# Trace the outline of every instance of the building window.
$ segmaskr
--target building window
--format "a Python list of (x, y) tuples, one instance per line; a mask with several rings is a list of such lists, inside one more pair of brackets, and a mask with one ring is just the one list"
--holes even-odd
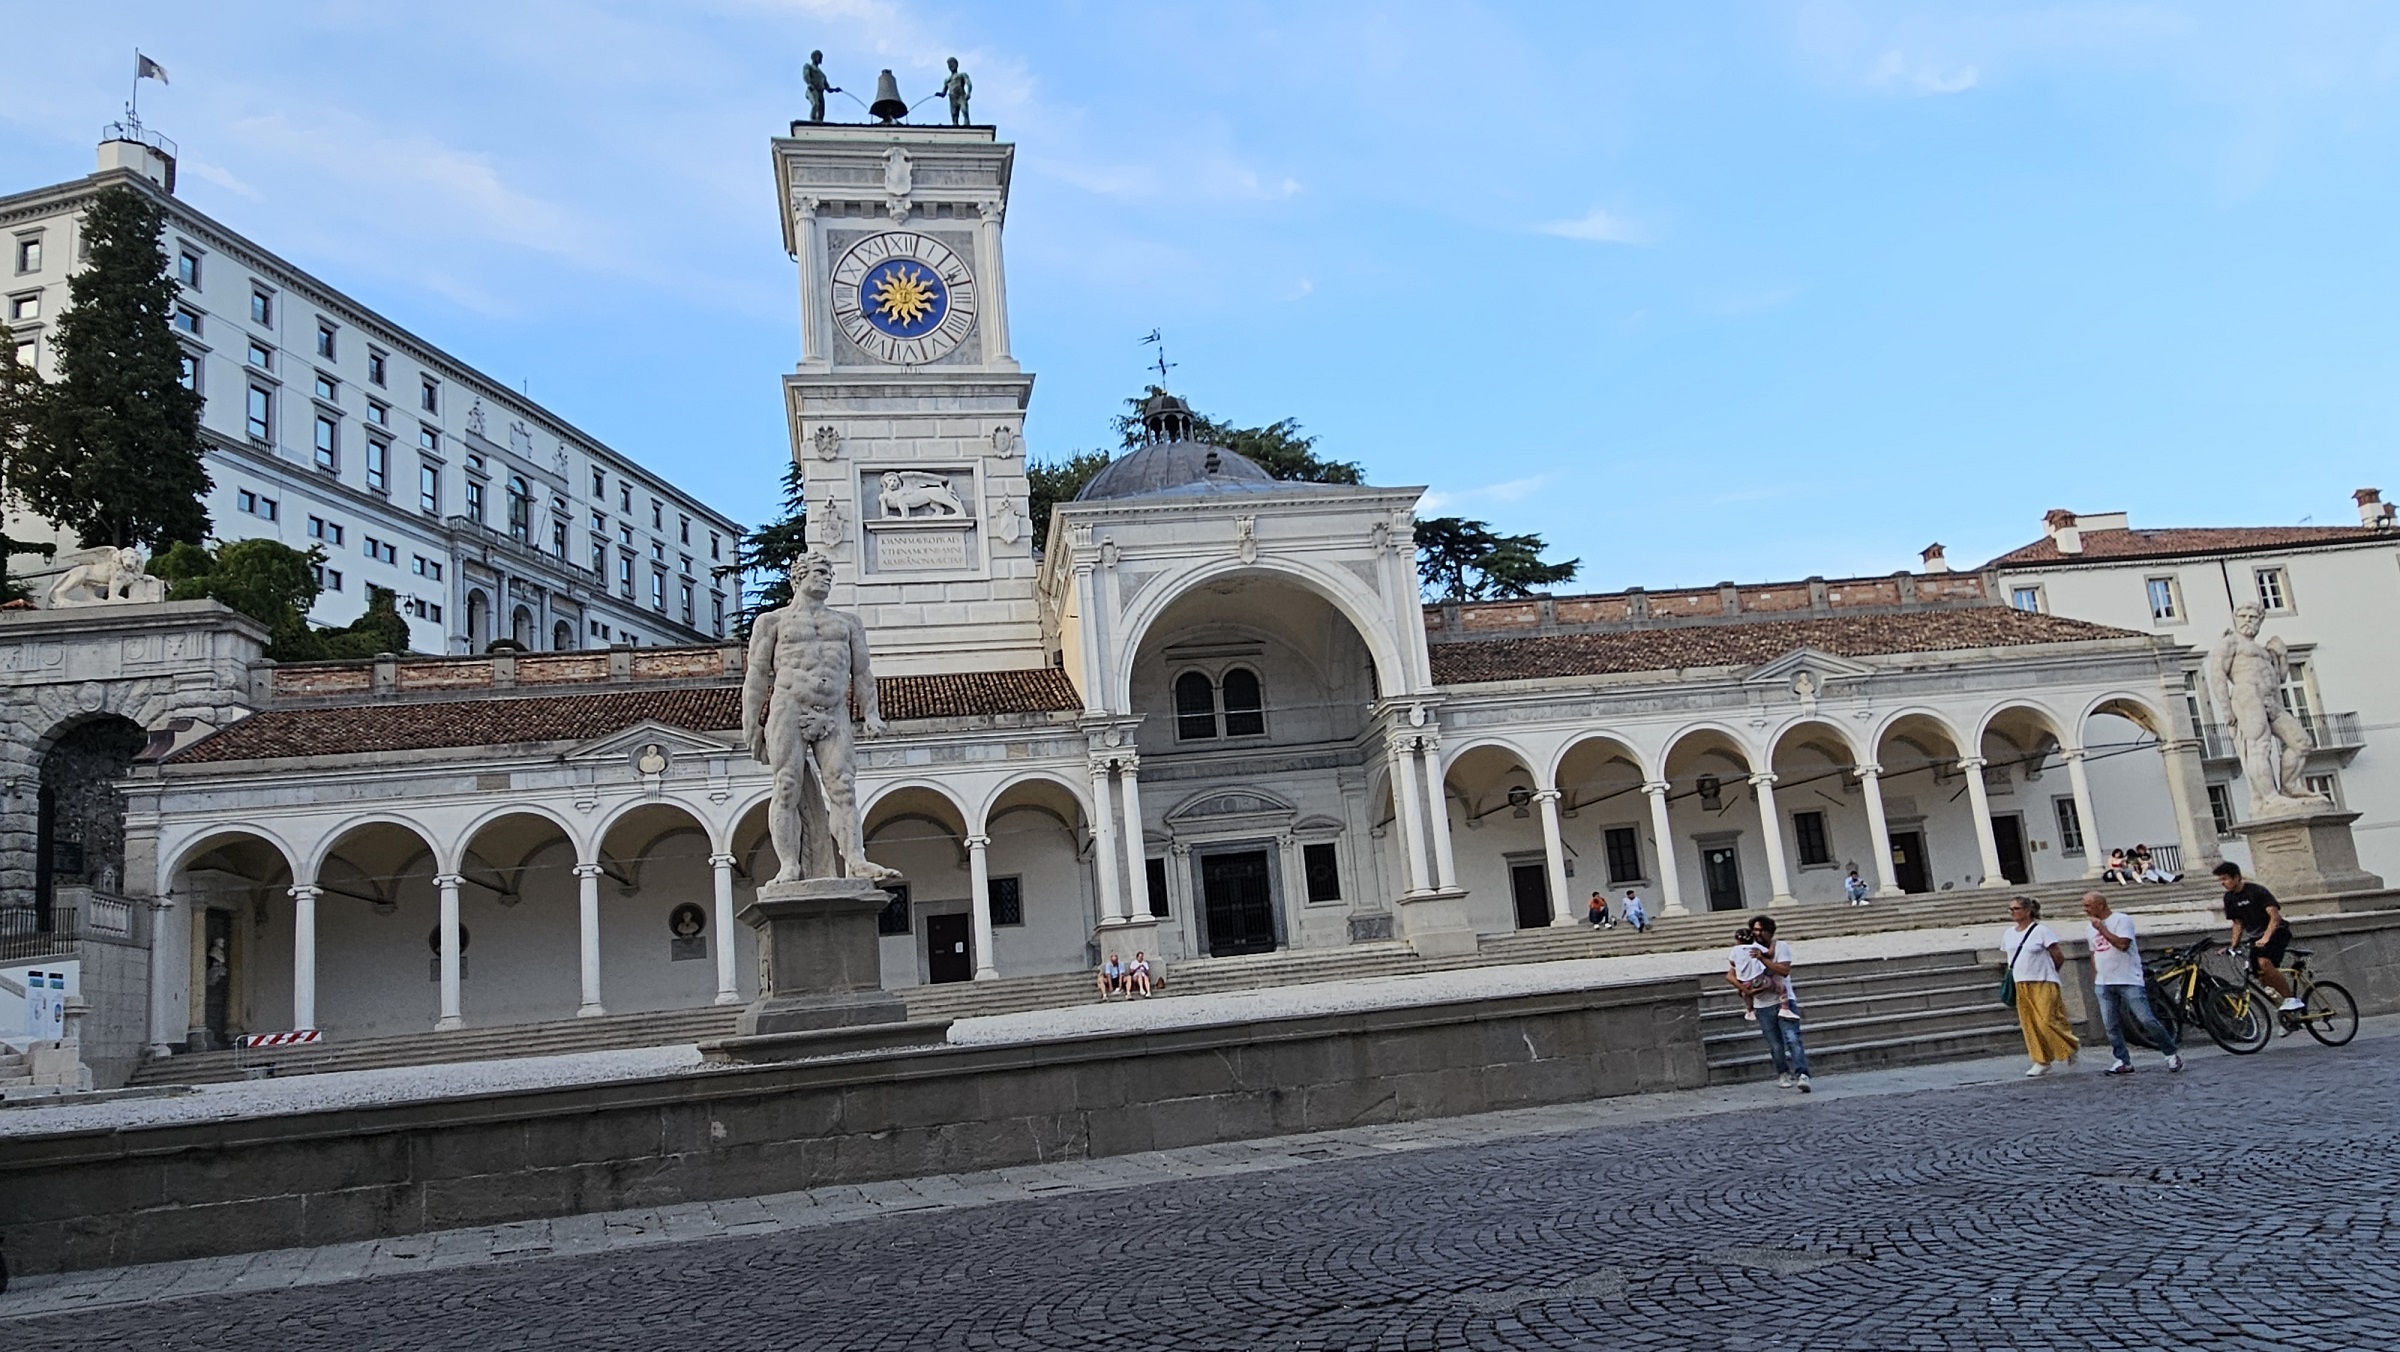
[(1221, 685), (1226, 737), (1262, 736), (1266, 731), (1263, 712), (1263, 700), (1259, 678), (1247, 668), (1236, 667), (1225, 672)]
[(363, 537), (364, 552), (371, 558), (381, 563), (396, 565), (397, 550), (394, 544), (377, 540), (374, 536)]
[(987, 895), (991, 923), (994, 927), (1020, 926), (1024, 923), (1021, 879), (1013, 876), (992, 878), (988, 880)]
[(368, 437), (367, 442), (367, 487), (371, 492), (381, 493), (391, 491), (392, 446), (390, 442)]
[(630, 484), (620, 482), (620, 488), (619, 499), (621, 512), (628, 513), (632, 512), (632, 493)]
[(37, 291), (13, 297), (10, 302), (10, 318), (16, 320), (39, 319), (41, 312), (41, 293)]
[(439, 451), (441, 443), (441, 435), (439, 431), (429, 426), (420, 425), (418, 439), (420, 447), (425, 450)]
[(619, 541), (622, 545), (630, 547), (635, 543), (635, 536), (634, 529), (630, 523), (621, 523), (618, 531)]
[(2222, 839), (2232, 838), (2235, 834), (2233, 827), (2236, 821), (2230, 784), (2209, 784), (2206, 790), (2213, 823), (2218, 837)]
[(247, 513), (252, 516), (263, 516), (273, 519), (273, 511), (261, 512), (258, 508), (259, 503), (266, 502), (271, 508), (274, 500), (260, 497), (246, 488), (235, 490), (233, 497), (234, 510)]
[(2305, 660), (2295, 657), (2288, 660), (2285, 679), (2278, 691), (2285, 709), (2306, 724), (2313, 718), (2313, 702), (2310, 697), (2308, 681), (2308, 665)]
[(694, 623), (694, 587), (688, 583), (681, 583), (679, 587), (679, 602), (682, 622), (688, 627)]
[(877, 923), (878, 934), (885, 936), (904, 936), (912, 933), (910, 895), (907, 884), (886, 884), (885, 889), (891, 898), (879, 913)]
[(2283, 613), (2290, 609), (2288, 586), (2284, 569), (2278, 567), (2255, 569), (2254, 578), (2259, 607), (2268, 613)]
[(406, 612), (410, 615), (436, 623), (440, 623), (443, 617), (442, 607), (437, 603), (427, 601), (421, 598), (410, 598), (406, 604)]
[(597, 575), (603, 575), (605, 571), (606, 544), (602, 541), (594, 541), (591, 546), (591, 569)]
[(307, 521), (307, 533), (310, 538), (338, 546), (344, 542), (345, 529), (341, 524), (329, 522), (320, 517), (310, 516)]
[(1794, 813), (1792, 818), (1797, 848), (1798, 861), (1803, 867), (1831, 865), (1833, 861), (1825, 817), (1823, 811), (1803, 811)]
[(15, 254), (15, 271), (20, 275), (41, 271), (43, 264), (43, 244), (39, 235), (18, 238)]
[(246, 411), (246, 431), (252, 440), (264, 443), (272, 443), (272, 407), (273, 397), (270, 391), (256, 385), (248, 388)]
[(2177, 581), (2170, 577), (2147, 578), (2146, 586), (2151, 614), (2155, 623), (2179, 623), (2183, 618)]
[(569, 524), (563, 520), (554, 520), (552, 531), (552, 549), (562, 560), (567, 556)]
[(1218, 736), (1214, 688), (1206, 673), (1190, 671), (1177, 678), (1174, 688), (1178, 740), (1211, 740)]
[(608, 530), (608, 521), (606, 515), (596, 511), (591, 514), (591, 530), (598, 535), (605, 535)]
[(664, 564), (666, 555), (665, 544), (663, 540), (653, 540), (651, 547), (651, 552), (654, 560)]
[(440, 470), (437, 466), (425, 465), (420, 467), (420, 507), (424, 512), (438, 515), (440, 508)]
[(31, 369), (38, 360), (39, 346), (38, 337), (29, 335), (17, 338), (14, 346), (15, 358), (19, 365)]
[(202, 268), (201, 257), (193, 251), (186, 249), (179, 251), (177, 261), (177, 278), (182, 285), (197, 288), (201, 286)]
[(595, 469), (592, 473), (592, 497), (594, 501), (604, 500), (605, 495), (605, 474), (601, 471)]
[(679, 516), (679, 543), (686, 546), (691, 543), (691, 519), (687, 516)]
[(2043, 594), (2040, 586), (2022, 586), (2011, 589), (2011, 603), (2014, 608), (2023, 612), (2038, 613), (2043, 612)]
[(1609, 884), (1638, 883), (1644, 879), (1637, 828), (1617, 827), (1604, 830), (1603, 840)]
[(370, 349), (366, 362), (368, 379), (377, 386), (385, 386), (387, 382), (386, 355), (382, 352)]
[(421, 380), (420, 397), (420, 407), (423, 412), (438, 414), (440, 410), (440, 386), (438, 381), (431, 377), (426, 377)]
[(378, 426), (389, 426), (389, 410), (388, 405), (370, 399), (366, 406), (366, 417), (367, 421)]
[(314, 459), (317, 467), (327, 471), (335, 471), (338, 467), (338, 425), (333, 418), (320, 414), (314, 419)]
[(1155, 918), (1167, 918), (1170, 913), (1166, 866), (1164, 858), (1150, 858), (1145, 861), (1145, 885), (1150, 915)]
[(338, 570), (326, 567), (321, 564), (313, 564), (312, 571), (321, 589), (325, 591), (338, 592), (343, 591), (343, 574)]
[(200, 313), (188, 307), (178, 307), (174, 312), (172, 321), (173, 327), (187, 334), (197, 337), (203, 335), (204, 321)]
[(201, 358), (196, 354), (186, 351), (179, 355), (179, 368), (178, 381), (183, 387), (196, 393), (200, 392)]
[(465, 513), (468, 518), (480, 524), (484, 521), (484, 494), (485, 486), (483, 482), (470, 477), (464, 481), (464, 491)]
[(663, 614), (666, 609), (666, 574), (662, 571), (653, 571), (651, 602), (655, 610)]
[(2343, 808), (2338, 775), (2331, 773), (2304, 775), (2303, 785), (2307, 792), (2323, 797), (2329, 801), (2335, 809)]
[(725, 631), (725, 597), (723, 593), (711, 591), (711, 624), (713, 633), (721, 638)]
[(263, 325), (271, 325), (273, 317), (273, 299), (269, 293), (254, 289), (251, 294), (250, 303), (250, 317), (253, 322)]
[(316, 356), (330, 360), (336, 358), (336, 340), (334, 326), (319, 320), (316, 330)]
[(413, 571), (418, 575), (436, 581), (441, 580), (444, 574), (444, 566), (442, 562), (419, 555), (413, 557)]
[(721, 538), (718, 532), (711, 531), (709, 535), (710, 556), (713, 562), (721, 560)]
[(531, 540), (531, 492), (527, 481), (521, 476), (511, 475), (506, 484), (508, 529), (512, 538), (528, 544)]
[(2063, 856), (2081, 856), (2085, 849), (2084, 834), (2079, 812), (2072, 796), (2060, 796), (2053, 799), (2058, 828), (2060, 851)]
[(333, 378), (320, 372), (314, 376), (313, 390), (316, 398), (328, 402), (336, 402), (338, 397), (338, 382)]
[(1342, 893), (1337, 848), (1332, 842), (1304, 844), (1303, 849), (1303, 867), (1307, 901), (1312, 903), (1341, 901)]
[(618, 583), (620, 592), (623, 597), (630, 599), (634, 596), (634, 558), (629, 554), (620, 554), (618, 561)]
[(247, 360), (249, 365), (260, 370), (273, 371), (273, 351), (258, 342), (252, 341), (247, 345)]
[(691, 556), (682, 554), (679, 558), (679, 571), (688, 578), (693, 572)]

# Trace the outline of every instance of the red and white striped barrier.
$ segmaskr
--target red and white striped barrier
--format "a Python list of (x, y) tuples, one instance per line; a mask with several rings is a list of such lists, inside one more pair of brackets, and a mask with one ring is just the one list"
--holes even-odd
[(316, 1029), (299, 1030), (241, 1035), (237, 1040), (237, 1047), (244, 1048), (274, 1047), (315, 1043), (321, 1040), (321, 1031)]

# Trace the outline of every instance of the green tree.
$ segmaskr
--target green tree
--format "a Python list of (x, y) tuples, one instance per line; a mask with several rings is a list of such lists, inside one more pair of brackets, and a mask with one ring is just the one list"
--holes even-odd
[[(14, 341), (0, 341), (0, 503), (12, 502), (16, 465), (25, 445), (43, 385), (37, 373), (17, 360)], [(46, 557), (55, 553), (55, 546), (46, 542), (20, 541), (0, 532), (0, 602), (28, 597), (24, 587), (8, 577), (6, 567), (9, 556), (18, 553), (41, 553)]]
[(1420, 519), (1415, 526), (1419, 571), (1424, 594), (1435, 601), (1477, 600), (1528, 596), (1574, 578), (1579, 571), (1580, 559), (1553, 564), (1541, 559), (1547, 543), (1537, 534), (1502, 535), (1485, 522), (1455, 517)]
[(796, 462), (787, 467), (782, 480), (781, 514), (773, 520), (736, 538), (731, 563), (712, 570), (712, 578), (733, 580), (742, 600), (736, 615), (735, 636), (746, 640), (758, 615), (782, 607), (791, 601), (790, 567), (809, 549), (803, 468)]
[(260, 538), (224, 543), (212, 551), (182, 541), (172, 546), (147, 569), (168, 580), (171, 600), (213, 599), (259, 622), (269, 630), (270, 640), (265, 655), (277, 661), (313, 661), (322, 655), (322, 643), (305, 618), (321, 590), (314, 570), (323, 557), (320, 550), (299, 551), (270, 539)]
[(410, 626), (398, 610), (396, 593), (393, 589), (369, 584), (367, 588), (368, 605), (360, 617), (342, 628), (317, 631), (313, 634), (321, 657), (329, 659), (364, 659), (387, 653), (399, 654), (410, 651)]
[(1045, 551), (1053, 506), (1070, 500), (1110, 462), (1110, 456), (1104, 449), (1075, 453), (1064, 461), (1048, 462), (1028, 458), (1029, 514), (1033, 532), (1033, 548), (1037, 554)]
[(211, 523), (200, 500), (210, 486), (198, 428), (202, 399), (180, 382), (183, 351), (169, 324), (178, 293), (161, 244), (164, 208), (145, 192), (117, 185), (98, 193), (80, 223), (87, 265), (69, 281), (69, 303), (53, 336), (59, 377), (28, 400), (17, 393), (25, 434), (11, 470), (14, 487), (34, 511), (75, 532), (87, 545), (150, 546), (203, 539)]

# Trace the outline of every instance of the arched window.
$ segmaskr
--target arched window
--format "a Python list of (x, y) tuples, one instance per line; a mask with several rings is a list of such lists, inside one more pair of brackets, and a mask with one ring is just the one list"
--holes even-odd
[(1221, 685), (1225, 736), (1230, 737), (1259, 736), (1265, 733), (1261, 687), (1258, 675), (1246, 668), (1236, 667), (1224, 672)]
[(507, 509), (509, 534), (519, 542), (529, 542), (531, 530), (531, 497), (529, 485), (523, 477), (512, 474), (507, 483)]
[(1215, 690), (1208, 676), (1204, 672), (1190, 671), (1177, 678), (1174, 688), (1178, 740), (1209, 740), (1218, 737)]
[(576, 648), (576, 637), (574, 627), (567, 621), (561, 620), (554, 623), (552, 646), (553, 651), (569, 651)]

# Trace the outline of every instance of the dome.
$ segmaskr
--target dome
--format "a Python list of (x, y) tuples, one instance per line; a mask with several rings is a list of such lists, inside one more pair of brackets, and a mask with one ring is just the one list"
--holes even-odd
[(1286, 487), (1254, 462), (1233, 451), (1192, 439), (1195, 418), (1183, 399), (1158, 390), (1142, 402), (1140, 414), (1145, 430), (1145, 444), (1111, 461), (1076, 494), (1074, 501), (1108, 500), (1169, 493), (1252, 492)]

